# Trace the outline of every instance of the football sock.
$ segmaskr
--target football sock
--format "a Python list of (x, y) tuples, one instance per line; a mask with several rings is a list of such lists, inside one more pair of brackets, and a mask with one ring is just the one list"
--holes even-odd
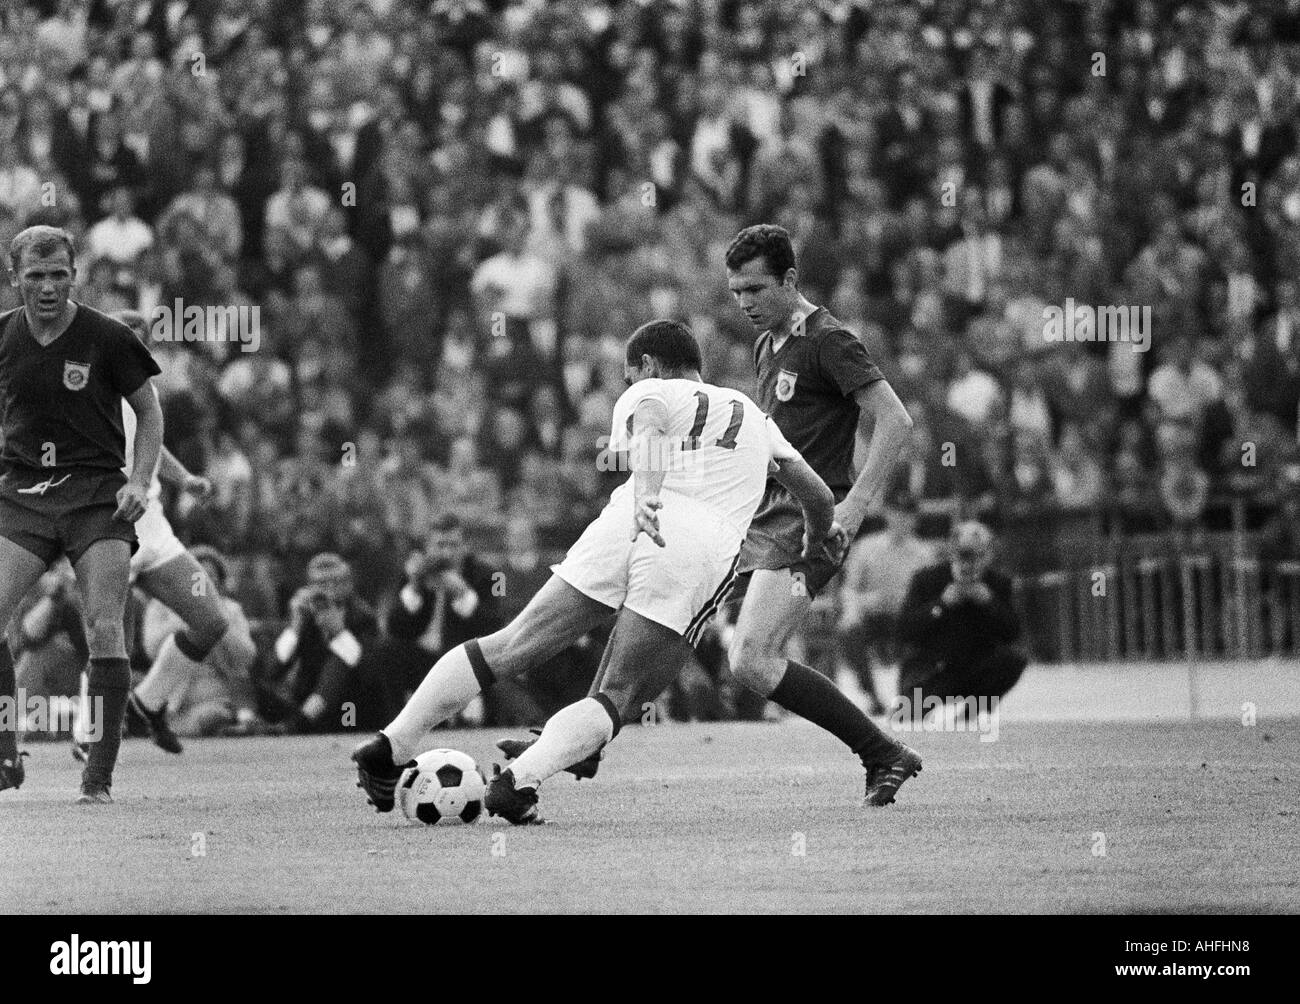
[(89, 675), (87, 669), (83, 669), (80, 675), (80, 688), (76, 714), (74, 718), (73, 740), (79, 744), (89, 743), (91, 730), (98, 727), (97, 721), (92, 720), (89, 693)]
[(14, 701), (14, 713), (12, 727), (0, 728), (0, 760), (13, 760), (17, 755), (17, 736), (18, 722), (23, 710), (16, 705), (16, 674), (11, 652), (6, 640), (0, 637), (0, 698)]
[(122, 738), (124, 712), (130, 688), (130, 673), (127, 658), (108, 657), (90, 659), (89, 690), (91, 720), (99, 732), (97, 740), (90, 743), (88, 760), (82, 779), (110, 785)]
[(510, 765), (517, 788), (535, 787), (552, 775), (598, 751), (614, 737), (617, 718), (608, 700), (588, 697), (562, 708), (547, 722), (538, 740)]
[(773, 701), (830, 732), (842, 741), (868, 765), (891, 757), (898, 744), (880, 730), (866, 715), (825, 676), (808, 667), (793, 661), (788, 661), (786, 671), (769, 697)]
[(205, 650), (191, 642), (182, 632), (176, 632), (165, 639), (150, 669), (142, 681), (135, 688), (135, 694), (148, 711), (155, 712), (164, 707), (172, 694), (188, 680), (201, 671), (203, 659), (213, 646)]
[(382, 732), (387, 736), (393, 749), (394, 763), (400, 765), (412, 759), (427, 732), (461, 710), (491, 682), (491, 674), (475, 639), (449, 650), (435, 663), (401, 712)]

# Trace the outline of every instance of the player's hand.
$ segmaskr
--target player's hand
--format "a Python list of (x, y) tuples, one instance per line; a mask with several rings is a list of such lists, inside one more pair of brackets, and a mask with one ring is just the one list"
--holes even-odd
[(133, 482), (129, 482), (118, 490), (116, 497), (118, 505), (113, 518), (134, 523), (144, 514), (148, 504), (147, 489)]
[(940, 604), (950, 607), (958, 603), (962, 600), (964, 593), (963, 587), (955, 581), (948, 584), (943, 591), (939, 599)]
[(849, 512), (848, 502), (845, 500), (835, 505), (835, 514), (834, 521), (836, 526), (841, 528), (847, 540), (851, 542), (856, 536), (861, 524), (861, 517)]
[(978, 604), (985, 604), (991, 601), (992, 597), (991, 591), (985, 583), (981, 582), (975, 582), (966, 586), (965, 593), (966, 597)]
[(196, 497), (199, 501), (203, 501), (210, 497), (213, 491), (213, 485), (210, 479), (199, 475), (187, 474), (181, 486), (181, 491), (185, 493)]
[(806, 560), (817, 558), (825, 558), (838, 567), (845, 558), (848, 548), (848, 537), (844, 528), (835, 521), (826, 535), (817, 541), (811, 541), (806, 528), (803, 539), (802, 559)]
[(662, 501), (656, 496), (648, 496), (643, 499), (635, 502), (633, 529), (629, 539), (635, 542), (638, 536), (643, 532), (661, 548), (666, 546), (659, 527), (658, 510), (662, 508)]

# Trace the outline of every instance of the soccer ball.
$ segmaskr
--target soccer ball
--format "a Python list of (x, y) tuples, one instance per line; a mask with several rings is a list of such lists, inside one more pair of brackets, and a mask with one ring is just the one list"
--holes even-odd
[(414, 764), (403, 771), (396, 788), (396, 800), (404, 815), (411, 821), (425, 824), (474, 822), (482, 811), (486, 782), (473, 758), (462, 752), (450, 749), (439, 748), (424, 753), (417, 757)]

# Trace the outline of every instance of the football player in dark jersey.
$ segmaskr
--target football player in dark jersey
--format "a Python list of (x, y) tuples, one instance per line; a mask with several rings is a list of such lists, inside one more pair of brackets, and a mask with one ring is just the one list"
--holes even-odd
[[(836, 521), (853, 540), (873, 498), (884, 488), (913, 422), (859, 339), (824, 307), (812, 304), (799, 292), (796, 260), (789, 234), (779, 226), (763, 224), (745, 228), (734, 238), (725, 255), (728, 287), (758, 335), (753, 351), (758, 387), (754, 399), (832, 490), (837, 500)], [(829, 555), (801, 559), (803, 520), (800, 507), (779, 484), (771, 482), (751, 524), (737, 570), (749, 577), (729, 653), (732, 672), (746, 685), (834, 734), (858, 755), (866, 771), (866, 803), (888, 805), (903, 783), (922, 769), (919, 754), (885, 734), (821, 673), (784, 657), (784, 647), (818, 593), (838, 571), (840, 563)], [(870, 446), (861, 471), (853, 478), (852, 461), (860, 420), (865, 414), (873, 421)]]
[[(59, 555), (69, 556), (81, 591), (90, 661), (89, 686), (92, 742), (77, 802), (111, 803), (110, 786), (120, 744), (123, 715), (131, 680), (124, 642), (124, 609), (127, 596), (129, 559), (137, 545), (134, 523), (146, 511), (149, 482), (162, 445), (163, 415), (149, 377), (161, 372), (147, 349), (126, 326), (69, 298), (76, 277), (74, 241), (65, 230), (37, 225), (16, 234), (10, 246), (11, 283), (20, 293), (24, 305), (0, 315), (0, 418), (4, 440), (0, 455), (0, 624), (8, 622), (20, 600)], [(25, 777), (13, 730), (0, 730), (0, 790), (19, 787)], [(14, 667), (8, 644), (0, 644), (0, 699), (15, 700)], [(132, 477), (125, 477), (124, 398), (137, 416)]]

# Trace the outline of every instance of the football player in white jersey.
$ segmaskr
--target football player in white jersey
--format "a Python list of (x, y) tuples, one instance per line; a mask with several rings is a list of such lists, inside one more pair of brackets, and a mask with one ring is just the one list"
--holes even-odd
[[(168, 697), (185, 684), (206, 660), (227, 660), (231, 667), (249, 665), (255, 655), (251, 637), (226, 637), (231, 625), (218, 593), (201, 566), (174, 533), (161, 504), (162, 481), (202, 498), (212, 489), (207, 479), (193, 474), (163, 446), (147, 493), (147, 508), (136, 524), (139, 546), (129, 563), (132, 583), (173, 610), (186, 624), (164, 641), (148, 673), (131, 694), (128, 707), (145, 721), (156, 744), (168, 752), (181, 753), (183, 746), (166, 719)], [(131, 328), (142, 341), (146, 340), (147, 320), (137, 311), (125, 310), (109, 315)], [(125, 472), (129, 475), (134, 463), (131, 446), (135, 417), (129, 408), (123, 408), (127, 444)]]
[(833, 523), (833, 495), (748, 396), (702, 382), (699, 344), (685, 324), (660, 320), (642, 325), (627, 342), (625, 373), (629, 388), (615, 406), (609, 446), (613, 452), (626, 450), (632, 476), (620, 486), (525, 609), (504, 629), (454, 648), (439, 659), (396, 720), (353, 752), (360, 785), (378, 812), (391, 811), (400, 770), (418, 753), (425, 733), (460, 710), (497, 678), (514, 676), (545, 661), (617, 611), (618, 619), (606, 649), (604, 683), (594, 694), (559, 711), (548, 722), (539, 739), (489, 786), (485, 807), (516, 825), (539, 822), (536, 790), (546, 777), (597, 752), (615, 736), (637, 696), (652, 689), (655, 695), (677, 675), (695, 639), (730, 589), (740, 548), (770, 472), (804, 505), (807, 551), (842, 548), (845, 540)]

